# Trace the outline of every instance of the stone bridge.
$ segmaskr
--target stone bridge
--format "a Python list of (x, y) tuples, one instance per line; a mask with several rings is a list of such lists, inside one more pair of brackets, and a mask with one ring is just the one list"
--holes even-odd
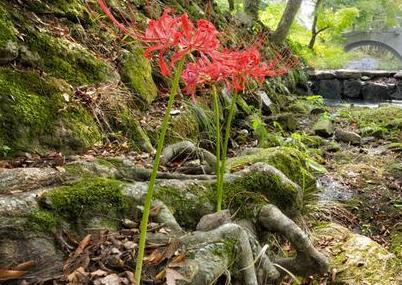
[(395, 30), (383, 31), (378, 31), (356, 32), (350, 32), (343, 35), (346, 40), (344, 47), (345, 51), (349, 51), (355, 48), (362, 46), (370, 45), (379, 46), (388, 50), (392, 53), (398, 58), (402, 61), (402, 29), (393, 29)]

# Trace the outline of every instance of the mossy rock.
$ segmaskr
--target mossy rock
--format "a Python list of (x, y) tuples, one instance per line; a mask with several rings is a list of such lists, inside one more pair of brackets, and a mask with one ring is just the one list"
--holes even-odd
[(0, 125), (4, 131), (0, 135), (0, 141), (11, 148), (12, 152), (23, 151), (35, 151), (40, 152), (49, 148), (54, 148), (62, 150), (79, 150), (87, 148), (100, 141), (100, 133), (90, 113), (80, 106), (76, 104), (66, 102), (63, 91), (62, 83), (50, 77), (46, 77), (42, 78), (38, 73), (34, 72), (14, 70), (10, 68), (0, 68)]
[(255, 214), (254, 210), (260, 206), (270, 203), (275, 205), (285, 213), (291, 217), (295, 217), (300, 214), (303, 206), (303, 195), (301, 187), (289, 179), (280, 171), (274, 167), (263, 163), (257, 163), (235, 174), (235, 178), (225, 181), (224, 186), (224, 208), (236, 209), (241, 217), (251, 217)]
[(86, 228), (94, 219), (98, 219), (97, 224), (101, 220), (104, 222), (115, 223), (126, 214), (130, 211), (128, 198), (124, 196), (122, 192), (123, 185), (120, 181), (104, 178), (94, 177), (92, 178), (88, 177), (70, 185), (61, 186), (48, 191), (40, 197), (40, 204), (46, 212), (40, 211), (40, 215), (36, 214), (31, 218), (37, 220), (46, 219), (50, 225), (57, 223), (46, 217), (55, 217), (60, 221), (66, 221), (79, 232)]
[(137, 48), (130, 51), (132, 52), (126, 51), (123, 54), (120, 65), (120, 73), (123, 81), (135, 95), (139, 97), (140, 101), (148, 105), (153, 102), (157, 95), (157, 88), (153, 80), (152, 75), (152, 69), (149, 61), (144, 57), (144, 52), (141, 48)]
[(29, 1), (27, 6), (30, 10), (39, 14), (44, 13), (49, 14), (53, 14), (59, 17), (65, 17), (72, 21), (77, 22), (90, 22), (90, 15), (83, 0), (42, 0), (40, 1)]
[(29, 35), (26, 41), (26, 45), (30, 51), (38, 54), (40, 59), (37, 65), (44, 71), (57, 78), (61, 78), (72, 84), (79, 85), (109, 81), (113, 82), (119, 79), (114, 69), (103, 60), (97, 58), (85, 48), (77, 43), (73, 43), (61, 38), (56, 38), (46, 33), (36, 31), (31, 28), (27, 28)]
[(331, 267), (336, 270), (336, 284), (343, 284), (347, 285), (362, 284), (374, 285), (379, 284), (396, 285), (402, 283), (402, 276), (401, 272), (402, 264), (401, 260), (377, 243), (367, 237), (353, 233), (349, 230), (337, 224), (331, 223), (319, 225), (315, 228), (313, 235), (315, 239), (329, 241), (326, 247), (329, 253), (332, 255), (330, 259)]
[(307, 161), (308, 157), (297, 149), (289, 147), (273, 147), (275, 148), (257, 149), (253, 149), (244, 155), (232, 158), (227, 161), (227, 169), (232, 172), (243, 168), (257, 162), (262, 162), (273, 166), (284, 173), (291, 180), (301, 186), (309, 184), (315, 180), (314, 176), (309, 169)]
[(331, 120), (326, 118), (321, 118), (314, 124), (313, 129), (314, 133), (319, 136), (327, 138), (332, 136), (334, 133), (334, 128), (333, 124)]

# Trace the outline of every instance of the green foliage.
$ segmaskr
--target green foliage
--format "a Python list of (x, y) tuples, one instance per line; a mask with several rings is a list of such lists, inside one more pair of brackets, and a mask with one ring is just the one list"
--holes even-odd
[(258, 139), (258, 146), (263, 147), (265, 148), (269, 133), (268, 132), (265, 124), (261, 119), (261, 117), (257, 115), (252, 115), (251, 119), (251, 123), (254, 133), (254, 134)]

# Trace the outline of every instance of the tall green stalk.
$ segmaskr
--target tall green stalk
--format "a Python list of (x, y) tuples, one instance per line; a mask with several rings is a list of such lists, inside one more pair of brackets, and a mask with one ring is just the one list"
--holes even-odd
[(160, 162), (160, 158), (162, 150), (164, 145), (164, 141), (170, 118), (170, 114), (179, 85), (180, 78), (183, 71), (185, 59), (184, 57), (178, 64), (175, 72), (174, 77), (170, 91), (169, 99), (166, 111), (163, 119), (159, 138), (155, 158), (146, 196), (142, 218), (140, 228), (140, 239), (138, 249), (138, 253), (135, 272), (135, 278), (137, 285), (140, 285), (145, 248), (147, 228), (149, 216), (156, 178)]
[[(214, 114), (216, 133), (216, 162), (217, 160), (216, 167), (216, 172), (217, 180), (216, 184), (219, 188), (220, 182), (220, 169), (221, 163), (220, 159), (221, 147), (221, 142), (220, 138), (221, 134), (220, 121), (220, 111), (218, 97), (217, 90), (215, 85), (212, 86), (212, 91), (214, 103)], [(219, 190), (217, 193), (217, 201), (219, 201)], [(218, 211), (221, 209), (217, 209)]]
[(225, 166), (227, 155), (228, 146), (230, 135), (231, 125), (236, 105), (238, 94), (239, 93), (235, 90), (232, 97), (232, 100), (229, 112), (228, 118), (226, 124), (224, 141), (223, 146), (222, 156), (222, 160), (220, 164), (220, 169), (219, 171), (217, 185), (218, 185), (217, 190), (217, 211), (221, 211), (222, 209), (223, 192), (224, 180)]

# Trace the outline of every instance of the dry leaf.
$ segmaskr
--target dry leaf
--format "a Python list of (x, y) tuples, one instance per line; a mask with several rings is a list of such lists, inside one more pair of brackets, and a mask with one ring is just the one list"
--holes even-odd
[(4, 269), (0, 269), (0, 280), (2, 281), (16, 279), (21, 277), (27, 272), (23, 271), (9, 270)]
[(73, 256), (75, 256), (75, 257), (81, 254), (88, 245), (91, 240), (91, 236), (89, 233), (87, 236), (86, 235), (82, 241), (81, 239), (81, 241), (74, 253)]
[(180, 273), (172, 269), (168, 268), (166, 270), (166, 284), (169, 285), (176, 285), (176, 280), (186, 280), (184, 276)]
[(67, 276), (67, 281), (68, 281), (70, 285), (74, 285), (85, 284), (85, 280), (86, 280), (88, 276), (87, 276), (88, 274), (83, 267), (79, 267), (79, 268)]
[(181, 253), (181, 254), (174, 258), (168, 265), (169, 268), (182, 267), (184, 263), (185, 258), (186, 258), (185, 254)]
[(156, 265), (158, 264), (164, 259), (162, 254), (160, 250), (158, 249), (156, 249), (148, 256), (144, 258), (144, 263), (147, 264)]
[(35, 266), (35, 262), (32, 260), (25, 262), (20, 264), (13, 268), (13, 270), (18, 271), (26, 271), (31, 269)]

